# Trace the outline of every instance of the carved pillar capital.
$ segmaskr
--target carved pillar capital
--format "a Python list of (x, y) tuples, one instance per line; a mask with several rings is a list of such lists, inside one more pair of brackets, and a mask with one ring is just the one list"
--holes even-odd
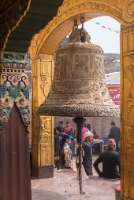
[(125, 0), (123, 4), (122, 15), (123, 20), (129, 24), (131, 23), (131, 26), (134, 20), (134, 1), (132, 0)]

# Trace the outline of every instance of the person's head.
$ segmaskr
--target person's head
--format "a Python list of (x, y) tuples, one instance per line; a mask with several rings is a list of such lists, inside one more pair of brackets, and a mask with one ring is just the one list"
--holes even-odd
[(82, 127), (86, 127), (86, 124), (84, 123), (83, 122)]
[(63, 125), (63, 121), (61, 121), (60, 120), (59, 125)]
[(96, 131), (94, 130), (91, 132), (95, 135), (96, 135)]
[(94, 130), (92, 131), (93, 137), (93, 139), (97, 139), (96, 138), (97, 134), (96, 136), (96, 131)]
[(66, 138), (65, 142), (68, 144), (72, 143), (71, 142), (71, 139), (70, 138)]
[(65, 137), (65, 143), (70, 144), (71, 142), (71, 136), (67, 134), (63, 137)]
[(88, 128), (90, 132), (91, 129), (91, 125), (89, 124), (87, 124), (87, 128)]
[(84, 136), (85, 140), (89, 142), (90, 144), (92, 142), (93, 138), (93, 134), (90, 132), (85, 132)]
[(68, 120), (66, 123), (66, 127), (69, 127), (70, 126), (70, 122)]
[(115, 126), (115, 122), (113, 120), (111, 123), (111, 126)]
[(57, 127), (56, 128), (56, 133), (57, 135), (61, 133), (61, 127), (59, 126)]
[(110, 148), (116, 149), (116, 143), (114, 139), (109, 139), (108, 142), (107, 147)]

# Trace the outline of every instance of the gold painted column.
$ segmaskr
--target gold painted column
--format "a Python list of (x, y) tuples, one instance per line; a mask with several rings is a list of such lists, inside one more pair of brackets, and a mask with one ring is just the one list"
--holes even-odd
[(39, 56), (38, 54), (38, 59), (33, 60), (32, 63), (32, 176), (36, 177), (37, 178), (50, 178), (54, 176), (54, 170), (53, 166), (54, 162), (54, 134), (53, 121), (54, 117), (44, 116), (37, 116), (36, 112), (38, 107), (39, 107), (46, 97), (49, 91), (51, 85), (53, 72), (53, 57), (49, 55), (40, 54)]
[(128, 27), (130, 28), (122, 27), (121, 34), (121, 200), (134, 200), (134, 27)]

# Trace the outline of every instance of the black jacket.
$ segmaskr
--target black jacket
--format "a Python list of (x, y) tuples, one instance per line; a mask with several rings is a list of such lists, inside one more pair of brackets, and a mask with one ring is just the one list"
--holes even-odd
[(54, 142), (54, 155), (55, 157), (60, 156), (60, 141), (61, 139), (59, 135), (55, 135)]
[(86, 173), (88, 175), (92, 175), (92, 159), (91, 146), (87, 141), (83, 141), (85, 142), (82, 142), (82, 147), (84, 151), (83, 161), (83, 165)]
[[(116, 178), (120, 178), (120, 173), (119, 175), (120, 167), (120, 157), (119, 153), (114, 150), (115, 149), (110, 148), (109, 149), (101, 154), (94, 163), (93, 165), (95, 169), (99, 175), (100, 176), (106, 178), (112, 179)], [(102, 172), (99, 170), (98, 165), (100, 163), (102, 162)], [(117, 165), (119, 166), (119, 170), (117, 169)]]
[(108, 136), (111, 138), (115, 139), (116, 142), (119, 142), (120, 140), (120, 130), (117, 126), (113, 126), (110, 130), (110, 134)]

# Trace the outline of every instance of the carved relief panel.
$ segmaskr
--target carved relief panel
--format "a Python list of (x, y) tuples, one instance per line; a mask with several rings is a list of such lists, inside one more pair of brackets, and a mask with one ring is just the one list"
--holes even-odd
[[(121, 184), (122, 190), (121, 197), (123, 200), (128, 199), (134, 199), (134, 191), (133, 193), (134, 185), (134, 156), (133, 158), (134, 150), (133, 148), (134, 144), (134, 92), (134, 28), (130, 28), (122, 27), (122, 33), (121, 31), (122, 41), (122, 47), (123, 51), (122, 56), (122, 62), (123, 64), (121, 70), (121, 77), (122, 75), (121, 84), (121, 151), (122, 155), (121, 160), (121, 176), (122, 174)], [(133, 6), (131, 8), (131, 12), (128, 4), (126, 8), (127, 10), (127, 15), (131, 13), (132, 16)], [(132, 1), (128, 1), (128, 3), (132, 5)]]
[(41, 83), (40, 87), (45, 98), (46, 98), (50, 89), (52, 77), (52, 60), (41, 60), (41, 74), (40, 72), (41, 78)]
[(36, 112), (39, 106), (44, 100), (47, 96), (51, 85), (53, 70), (53, 61), (52, 56), (43, 55), (39, 55), (39, 59), (33, 61), (32, 66), (32, 74), (33, 100), (32, 110), (33, 112), (33, 147), (32, 151), (33, 155), (33, 165), (38, 166), (43, 166), (52, 165), (53, 163), (54, 156), (53, 155), (53, 138), (54, 140), (53, 133), (53, 117), (38, 116)]
[(52, 165), (53, 161), (53, 142), (52, 142), (54, 135), (53, 137), (52, 128), (53, 128), (52, 123), (52, 117), (47, 117), (43, 116), (43, 118), (41, 115), (40, 119), (41, 127), (40, 134), (41, 132), (40, 145), (40, 152), (41, 150), (40, 158), (40, 162), (41, 166), (46, 165)]

